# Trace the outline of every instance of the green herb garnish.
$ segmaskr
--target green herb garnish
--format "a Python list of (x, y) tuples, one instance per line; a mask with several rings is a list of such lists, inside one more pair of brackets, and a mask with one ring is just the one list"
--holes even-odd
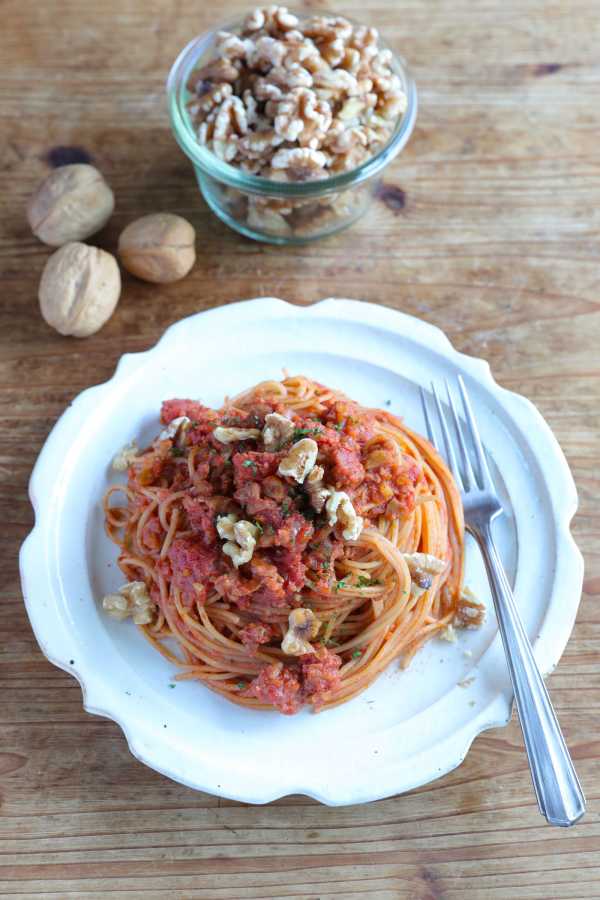
[(257, 521), (255, 521), (255, 526), (257, 530), (259, 535), (261, 535), (264, 533), (264, 529), (262, 525)]
[(322, 569), (326, 571), (328, 571), (330, 567), (330, 565), (329, 561), (325, 560), (322, 564)]
[(242, 464), (243, 467), (251, 469), (253, 474), (256, 476), (257, 474), (257, 466), (255, 461), (250, 459), (246, 459)]
[(352, 654), (352, 658), (355, 659), (360, 658), (362, 655), (362, 651), (360, 650), (355, 650)]
[(185, 449), (177, 446), (173, 446), (170, 450), (171, 455), (175, 457), (184, 457), (186, 452)]
[(317, 435), (322, 433), (322, 429), (318, 427), (311, 428), (296, 428), (293, 433), (291, 440), (294, 442), (307, 435)]
[(244, 681), (239, 681), (236, 686), (237, 686), (238, 689), (242, 690), (246, 689), (247, 685), (248, 684)]
[(290, 505), (288, 500), (287, 499), (282, 502), (281, 508), (281, 512), (284, 518), (290, 515)]
[(339, 423), (335, 423), (333, 426), (334, 429), (339, 432), (343, 429), (346, 423), (346, 420), (342, 421), (344, 422)]
[(346, 587), (346, 583), (345, 578), (341, 580), (337, 581), (335, 585), (334, 586), (334, 591), (337, 592), (342, 588)]
[(360, 575), (357, 580), (357, 587), (359, 588), (375, 586), (382, 584), (379, 579), (372, 579), (368, 577)]

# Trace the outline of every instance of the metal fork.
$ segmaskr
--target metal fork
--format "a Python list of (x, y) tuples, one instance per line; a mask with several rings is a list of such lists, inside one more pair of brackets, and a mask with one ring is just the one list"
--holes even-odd
[[(522, 622), (492, 534), (491, 523), (503, 510), (491, 477), (476, 422), (463, 379), (457, 376), (465, 420), (463, 427), (449, 385), (446, 380), (447, 402), (460, 458), (459, 465), (444, 410), (436, 389), (432, 383), (432, 393), (449, 466), (461, 491), (465, 517), (465, 527), (477, 541), (486, 566), (500, 632), (504, 647), (535, 791), (540, 810), (550, 824), (567, 827), (575, 824), (585, 812), (585, 798)], [(429, 439), (438, 450), (425, 392), (421, 388), (421, 400)]]

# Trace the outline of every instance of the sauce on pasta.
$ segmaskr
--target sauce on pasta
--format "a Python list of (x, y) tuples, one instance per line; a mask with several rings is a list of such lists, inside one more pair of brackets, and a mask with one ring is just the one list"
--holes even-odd
[(261, 383), (214, 410), (192, 400), (169, 400), (162, 404), (161, 419), (166, 429), (149, 447), (127, 459), (127, 484), (110, 488), (104, 500), (106, 531), (119, 547), (119, 565), (125, 577), (146, 593), (148, 611), (139, 627), (153, 646), (180, 669), (178, 679), (196, 679), (238, 705), (292, 714), (307, 704), (318, 710), (336, 706), (359, 694), (396, 658), (406, 666), (420, 646), (453, 624), (478, 624), (480, 617), (476, 601), (466, 599), (462, 591), (464, 538), (462, 505), (453, 478), (433, 446), (388, 411), (362, 407), (342, 394), (300, 375)]

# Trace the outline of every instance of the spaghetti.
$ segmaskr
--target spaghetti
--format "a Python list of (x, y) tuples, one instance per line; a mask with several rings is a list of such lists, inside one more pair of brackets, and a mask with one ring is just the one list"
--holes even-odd
[[(110, 488), (103, 500), (107, 533), (120, 549), (118, 563), (129, 584), (103, 602), (120, 619), (131, 613), (150, 643), (181, 670), (177, 679), (196, 679), (233, 702), (247, 707), (293, 713), (307, 703), (317, 710), (336, 706), (359, 694), (396, 658), (406, 667), (417, 650), (434, 635), (452, 636), (452, 625), (479, 625), (482, 608), (462, 590), (464, 538), (462, 504), (452, 476), (433, 446), (387, 411), (364, 408), (340, 393), (302, 376), (264, 382), (213, 410), (187, 399), (163, 402), (161, 417), (166, 429), (145, 451), (125, 453), (128, 483)], [(125, 495), (124, 505), (112, 505), (117, 494)]]

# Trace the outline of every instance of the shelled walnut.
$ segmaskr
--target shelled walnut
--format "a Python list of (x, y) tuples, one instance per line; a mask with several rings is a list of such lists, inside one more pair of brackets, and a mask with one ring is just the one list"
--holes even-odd
[(354, 25), (340, 16), (315, 15), (302, 21), (282, 7), (257, 8), (245, 18), (240, 33), (218, 32), (214, 57), (192, 72), (187, 85), (193, 96), (188, 106), (199, 140), (223, 160), (242, 168), (252, 161), (252, 174), (269, 177), (273, 169), (283, 171), (288, 181), (300, 181), (326, 177), (332, 172), (347, 171), (365, 160), (387, 142), (407, 102), (390, 50), (379, 48), (377, 30)]
[[(340, 16), (316, 15), (299, 18), (283, 7), (271, 6), (253, 10), (236, 31), (218, 31), (213, 51), (189, 77), (187, 85), (192, 95), (187, 107), (198, 141), (221, 160), (251, 175), (276, 183), (314, 182), (352, 171), (382, 149), (389, 142), (408, 104), (397, 65), (390, 50), (381, 47), (376, 29), (355, 25)], [(231, 191), (225, 202), (228, 215), (252, 232), (272, 236), (275, 241), (304, 240), (351, 223), (365, 208), (373, 190), (363, 185), (355, 190), (361, 195), (354, 203), (348, 190), (338, 194), (332, 192), (320, 198), (269, 195), (269, 188), (260, 193)]]

